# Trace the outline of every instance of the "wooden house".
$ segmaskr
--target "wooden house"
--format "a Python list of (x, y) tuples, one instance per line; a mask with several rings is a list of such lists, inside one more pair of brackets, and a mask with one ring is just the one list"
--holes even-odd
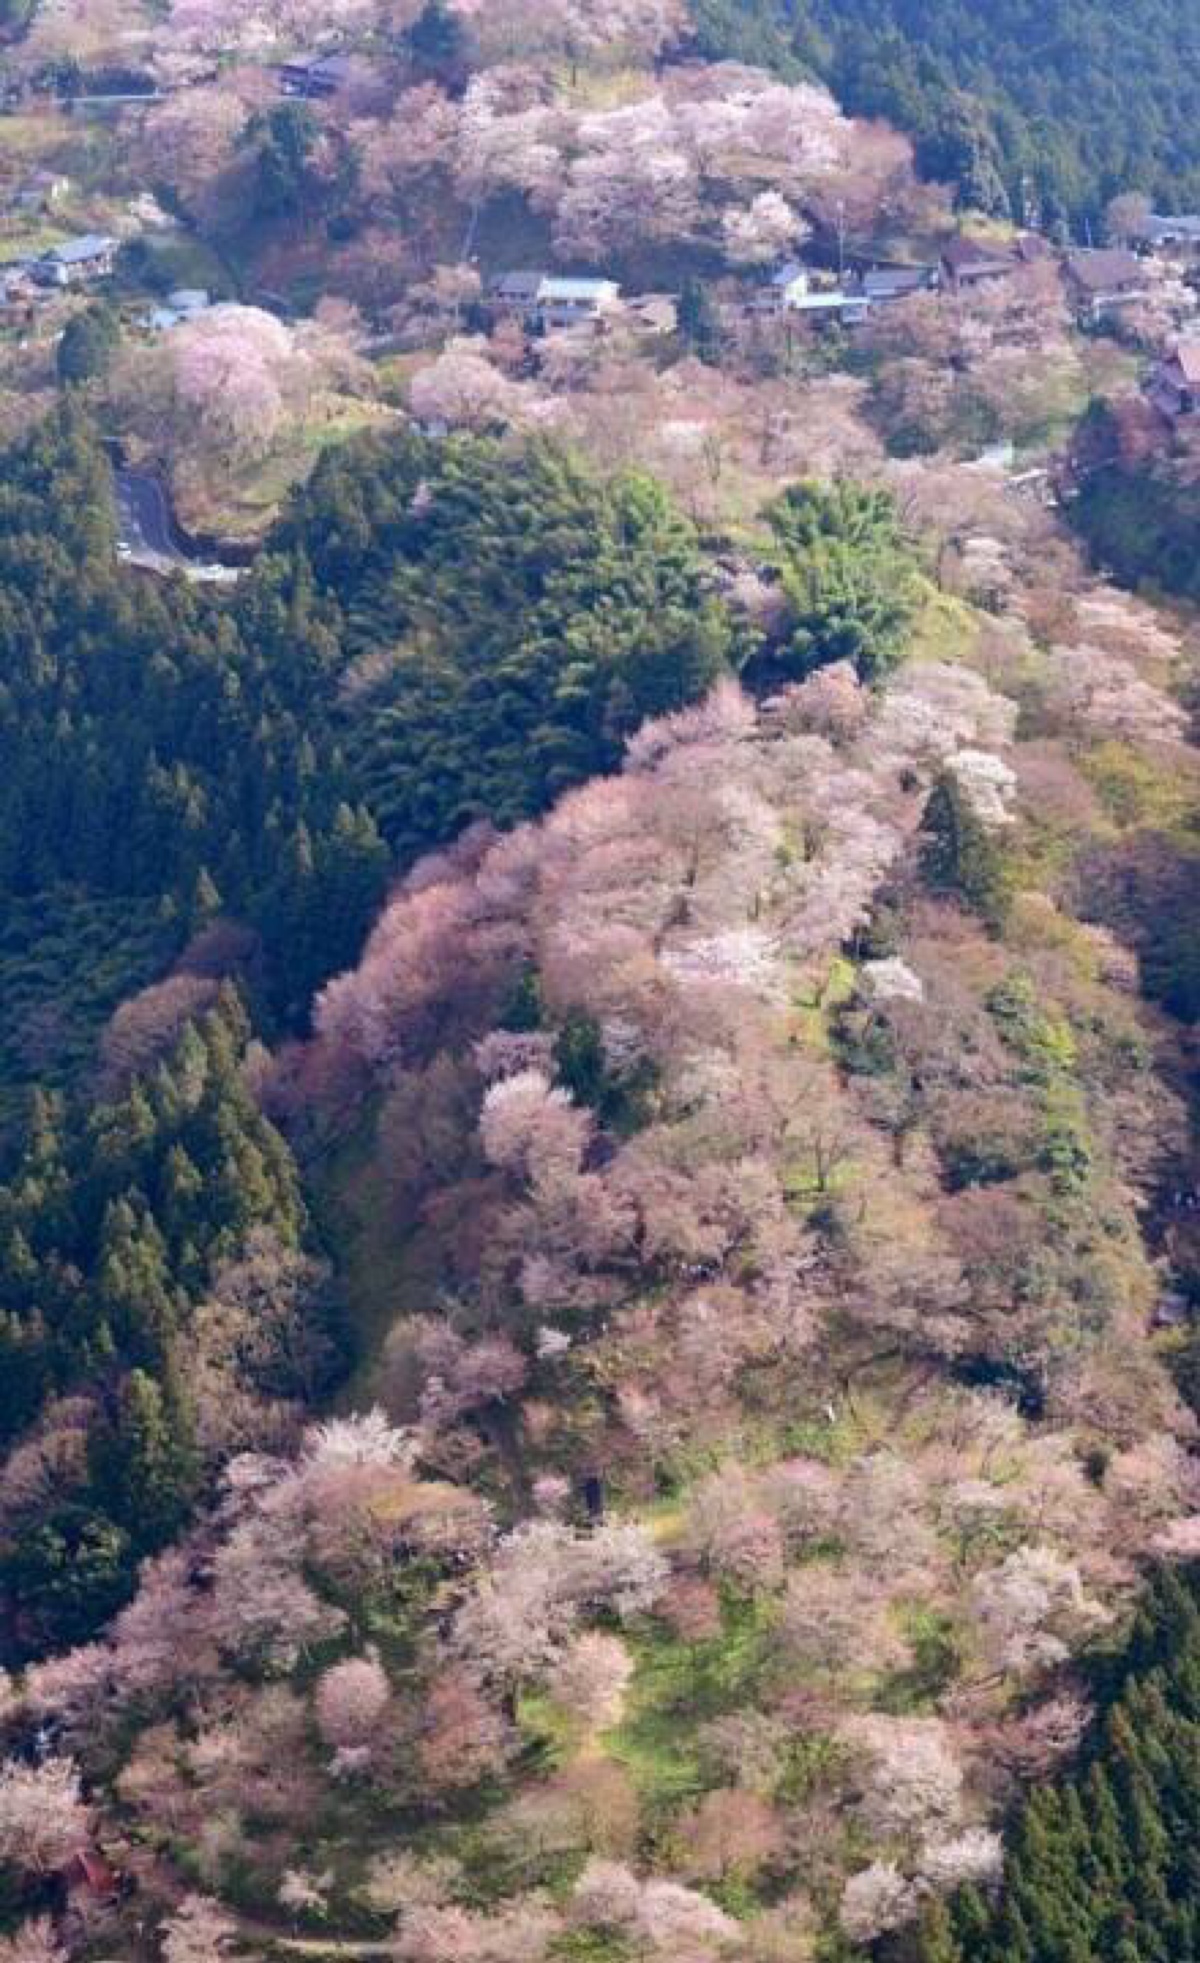
[(33, 262), (30, 269), (33, 279), (40, 285), (50, 287), (71, 287), (110, 277), (114, 272), (119, 243), (115, 238), (101, 234), (86, 234), (75, 237), (52, 249)]
[(943, 248), (939, 260), (940, 283), (946, 290), (959, 293), (973, 290), (1010, 277), (1016, 269), (1018, 261), (1010, 250), (959, 234)]
[(1200, 340), (1183, 340), (1176, 349), (1159, 363), (1150, 380), (1148, 392), (1151, 402), (1173, 421), (1200, 415)]
[(1067, 258), (1065, 272), (1068, 291), (1081, 318), (1094, 321), (1130, 302), (1145, 296), (1147, 285), (1146, 269), (1136, 255), (1124, 249), (1104, 248), (1076, 251)]

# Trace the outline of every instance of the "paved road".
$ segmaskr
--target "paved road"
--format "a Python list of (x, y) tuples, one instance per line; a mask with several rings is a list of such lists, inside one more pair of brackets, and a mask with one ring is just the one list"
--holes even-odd
[(150, 473), (117, 468), (114, 473), (118, 518), (118, 557), (125, 563), (164, 573), (178, 570), (193, 580), (227, 584), (237, 579), (237, 569), (204, 562), (184, 549), (173, 524), (166, 492), (158, 477)]
[(164, 490), (158, 479), (147, 473), (119, 469), (115, 472), (119, 542), (135, 553), (144, 553), (185, 565), (190, 562), (177, 543)]

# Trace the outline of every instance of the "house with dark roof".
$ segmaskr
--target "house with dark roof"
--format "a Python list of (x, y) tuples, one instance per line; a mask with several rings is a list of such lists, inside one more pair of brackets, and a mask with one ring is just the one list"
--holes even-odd
[(30, 266), (31, 275), (39, 285), (51, 287), (70, 287), (109, 277), (114, 271), (120, 241), (105, 234), (84, 234), (69, 240), (45, 253)]
[(940, 283), (947, 290), (957, 292), (969, 291), (1009, 277), (1017, 269), (1018, 261), (1013, 251), (960, 234), (942, 249), (939, 260)]
[(318, 53), (295, 57), (281, 65), (277, 71), (281, 92), (286, 96), (310, 100), (331, 98), (350, 83), (361, 68), (361, 63), (356, 57), (343, 53)]
[(1200, 340), (1183, 340), (1173, 352), (1161, 361), (1152, 374), (1148, 388), (1149, 398), (1160, 411), (1173, 421), (1200, 415)]
[(552, 331), (587, 325), (598, 329), (620, 301), (620, 286), (608, 277), (554, 275), (536, 271), (514, 271), (499, 276), (490, 286), (489, 305), (493, 316), (519, 318), (532, 331)]
[(489, 304), (494, 315), (527, 317), (536, 312), (538, 298), (546, 276), (543, 271), (525, 271), (517, 270), (501, 274), (492, 281), (489, 291)]
[(935, 290), (937, 283), (937, 271), (932, 265), (885, 265), (866, 269), (859, 276), (855, 290), (871, 306), (884, 306), (911, 297), (915, 294)]
[(1067, 259), (1065, 273), (1068, 291), (1081, 317), (1097, 321), (1105, 314), (1144, 296), (1147, 289), (1146, 268), (1133, 253), (1123, 249), (1102, 248), (1075, 251)]

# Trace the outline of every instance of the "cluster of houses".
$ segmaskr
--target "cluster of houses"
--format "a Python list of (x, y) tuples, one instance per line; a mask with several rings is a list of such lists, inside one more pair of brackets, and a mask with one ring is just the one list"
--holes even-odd
[[(810, 268), (794, 261), (779, 267), (749, 301), (747, 310), (753, 315), (772, 317), (793, 316), (832, 320), (845, 327), (860, 324), (874, 311), (918, 294), (938, 292), (962, 296), (999, 284), (1030, 265), (1055, 261), (1057, 256), (1048, 241), (1035, 234), (1026, 234), (1009, 245), (998, 245), (961, 235), (948, 241), (935, 263), (900, 263), (866, 266), (841, 279), (836, 287), (819, 284)], [(1094, 322), (1125, 304), (1146, 296), (1147, 278), (1144, 263), (1131, 252), (1115, 249), (1083, 249), (1066, 254), (1061, 269), (1079, 318)]]
[[(933, 263), (884, 262), (862, 266), (833, 283), (795, 259), (781, 264), (737, 306), (748, 318), (806, 320), (815, 325), (858, 326), (877, 310), (926, 292), (966, 296), (999, 283), (1030, 265), (1060, 261), (1053, 247), (1037, 234), (1026, 234), (1009, 244), (996, 244), (961, 235), (950, 240)], [(492, 319), (517, 318), (532, 333), (584, 328), (603, 333), (619, 314), (629, 320), (666, 296), (623, 299), (618, 282), (606, 277), (558, 275), (539, 271), (506, 272), (492, 282), (487, 305)], [(1125, 305), (1146, 297), (1148, 281), (1145, 261), (1129, 250), (1107, 248), (1073, 250), (1061, 258), (1062, 275), (1079, 319), (1094, 324)]]

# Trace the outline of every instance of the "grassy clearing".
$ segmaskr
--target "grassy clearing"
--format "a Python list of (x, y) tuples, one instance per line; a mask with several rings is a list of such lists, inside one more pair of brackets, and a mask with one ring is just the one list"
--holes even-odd
[(772, 1616), (770, 1603), (729, 1601), (724, 1606), (722, 1634), (704, 1641), (687, 1643), (656, 1626), (630, 1640), (636, 1666), (623, 1721), (601, 1740), (608, 1755), (628, 1770), (649, 1820), (662, 1819), (696, 1798), (713, 1782), (706, 1772), (698, 1732), (706, 1721), (749, 1704), (765, 1667)]
[(369, 429), (390, 427), (395, 412), (375, 403), (338, 396), (319, 397), (305, 422), (265, 458), (221, 474), (202, 477), (182, 463), (172, 484), (181, 521), (193, 532), (255, 544), (266, 535), (290, 492), (307, 478), (323, 449)]

